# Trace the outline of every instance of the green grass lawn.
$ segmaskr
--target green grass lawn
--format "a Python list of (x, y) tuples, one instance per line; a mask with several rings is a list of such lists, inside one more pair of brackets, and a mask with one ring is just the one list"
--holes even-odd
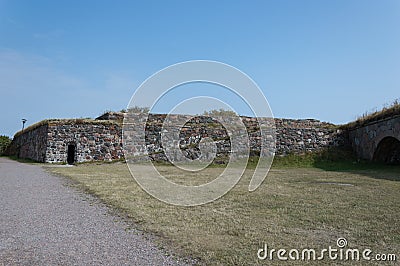
[[(273, 167), (262, 185), (254, 192), (247, 191), (252, 170), (248, 169), (236, 187), (223, 197), (212, 203), (195, 207), (183, 207), (168, 205), (157, 200), (145, 193), (133, 179), (124, 163), (112, 164), (82, 164), (75, 167), (47, 167), (51, 172), (68, 177), (80, 188), (96, 196), (134, 221), (136, 227), (155, 235), (159, 244), (180, 256), (198, 258), (201, 264), (214, 265), (244, 265), (265, 264), (282, 265), (281, 261), (261, 261), (257, 259), (257, 251), (266, 243), (271, 248), (299, 249), (310, 248), (320, 250), (329, 246), (336, 247), (336, 241), (340, 236), (347, 239), (349, 248), (370, 248), (375, 253), (395, 253), (399, 262), (400, 256), (400, 172), (398, 167), (381, 167), (370, 169), (365, 168), (342, 171), (336, 167), (335, 172), (316, 168), (295, 168)], [(217, 167), (208, 168), (200, 174), (183, 175), (172, 166), (161, 165), (157, 168), (176, 182), (185, 182), (190, 179), (203, 184), (222, 170)], [(361, 265), (367, 262), (327, 261), (323, 264)], [(290, 265), (306, 263), (290, 261)], [(321, 261), (313, 264), (320, 265)]]

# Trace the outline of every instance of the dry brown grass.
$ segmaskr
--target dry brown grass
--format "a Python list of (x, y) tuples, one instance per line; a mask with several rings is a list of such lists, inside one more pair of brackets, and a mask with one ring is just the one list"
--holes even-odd
[(350, 129), (360, 127), (373, 122), (377, 121), (394, 116), (396, 116), (400, 115), (400, 104), (399, 99), (397, 99), (390, 104), (386, 106), (381, 110), (370, 113), (365, 113), (361, 116), (357, 118), (357, 120), (353, 122), (351, 122), (343, 126), (344, 128), (348, 128)]
[(14, 136), (15, 137), (16, 137), (22, 134), (35, 129), (44, 125), (56, 125), (60, 124), (62, 125), (87, 124), (91, 124), (112, 125), (117, 125), (121, 126), (122, 122), (123, 121), (113, 120), (98, 120), (87, 118), (78, 118), (76, 119), (47, 119), (33, 124), (29, 126), (23, 130), (17, 132)]
[[(319, 249), (335, 246), (337, 238), (345, 237), (352, 248), (371, 248), (374, 252), (389, 253), (396, 253), (399, 260), (400, 242), (400, 176), (398, 171), (386, 170), (368, 170), (348, 172), (325, 171), (313, 168), (274, 168), (259, 189), (251, 193), (247, 192), (251, 171), (248, 170), (237, 186), (221, 199), (206, 205), (195, 207), (181, 207), (164, 204), (145, 193), (132, 178), (125, 163), (113, 164), (86, 164), (73, 167), (49, 167), (49, 171), (68, 177), (77, 182), (79, 187), (95, 195), (111, 206), (126, 214), (135, 222), (135, 226), (156, 235), (161, 246), (168, 247), (181, 256), (200, 258), (200, 262), (209, 265), (249, 265), (270, 263), (270, 261), (258, 261), (257, 250), (266, 242), (270, 247), (291, 249), (312, 248)], [(176, 181), (186, 182), (188, 176), (182, 175), (172, 166), (159, 166), (160, 171), (167, 174)], [(195, 177), (199, 181), (204, 181), (222, 170), (217, 168), (212, 168)], [(323, 264), (353, 264), (345, 261), (327, 261)], [(279, 265), (283, 262), (273, 261), (273, 265)], [(301, 261), (292, 263), (305, 264)], [(314, 264), (319, 266), (321, 261)]]

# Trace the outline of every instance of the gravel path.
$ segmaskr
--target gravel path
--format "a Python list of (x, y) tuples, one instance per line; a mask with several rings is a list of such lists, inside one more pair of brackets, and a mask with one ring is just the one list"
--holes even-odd
[(138, 231), (134, 230), (127, 230), (127, 224), (112, 215), (104, 205), (97, 203), (88, 196), (78, 192), (72, 188), (64, 185), (66, 181), (59, 177), (50, 175), (39, 166), (19, 163), (5, 158), (0, 158), (0, 265), (171, 265), (184, 264), (166, 255)]

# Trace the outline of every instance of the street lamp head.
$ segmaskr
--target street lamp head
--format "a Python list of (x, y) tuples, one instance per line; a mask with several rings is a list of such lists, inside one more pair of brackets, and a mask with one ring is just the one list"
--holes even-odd
[(27, 119), (23, 118), (22, 121), (22, 130), (24, 130), (24, 126), (27, 121)]

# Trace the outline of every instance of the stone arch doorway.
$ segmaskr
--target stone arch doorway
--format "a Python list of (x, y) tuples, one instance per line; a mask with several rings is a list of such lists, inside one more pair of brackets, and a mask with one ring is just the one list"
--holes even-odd
[(382, 162), (388, 164), (400, 164), (400, 141), (394, 137), (384, 137), (379, 143), (374, 153), (373, 160), (377, 162)]
[(74, 164), (76, 160), (76, 144), (74, 143), (69, 143), (67, 146), (67, 163), (70, 164)]

